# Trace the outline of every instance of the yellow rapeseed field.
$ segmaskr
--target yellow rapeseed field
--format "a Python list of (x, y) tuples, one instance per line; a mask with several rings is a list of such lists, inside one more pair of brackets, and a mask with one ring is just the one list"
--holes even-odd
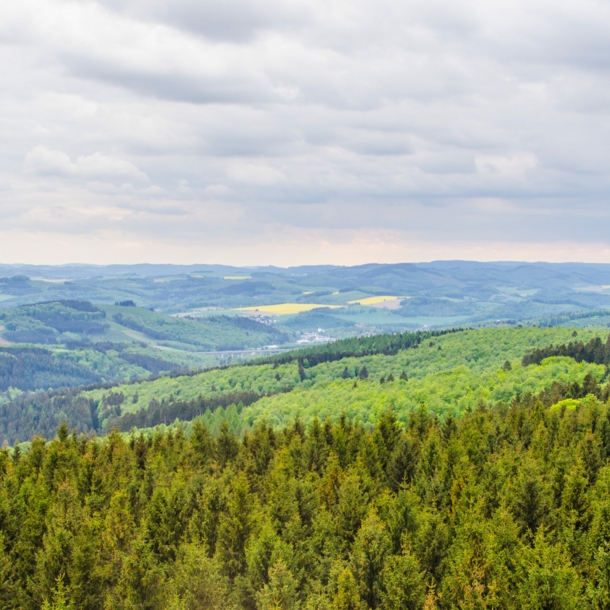
[(409, 298), (407, 297), (389, 296), (376, 296), (353, 300), (348, 302), (349, 304), (372, 305), (392, 300), (404, 298)]
[(294, 303), (282, 303), (284, 304), (267, 305), (238, 308), (236, 309), (239, 311), (257, 312), (278, 315), (284, 315), (297, 314), (301, 312), (308, 311), (322, 307), (335, 308), (339, 308), (342, 306), (337, 305)]

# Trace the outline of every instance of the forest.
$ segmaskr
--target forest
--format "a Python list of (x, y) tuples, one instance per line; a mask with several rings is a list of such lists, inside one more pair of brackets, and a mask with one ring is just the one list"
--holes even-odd
[(62, 423), (54, 440), (35, 439), (27, 450), (0, 451), (0, 605), (4, 608), (88, 609), (121, 608), (253, 609), (419, 609), (470, 608), (541, 609), (607, 608), (610, 603), (610, 414), (607, 403), (608, 389), (589, 378), (585, 384), (556, 384), (538, 395), (518, 395), (508, 404), (478, 404), (458, 417), (440, 418), (421, 406), (401, 425), (392, 409), (385, 410), (371, 429), (342, 415), (336, 423), (315, 418), (306, 427), (300, 419), (280, 429), (259, 423), (240, 438), (231, 433), (226, 422), (215, 436), (198, 420), (187, 435), (182, 426), (124, 435), (115, 432), (102, 439), (72, 432)]
[(118, 384), (108, 383), (44, 392), (25, 392), (0, 405), (0, 427), (5, 445), (0, 451), (0, 607), (10, 609), (360, 610), (531, 609), (606, 609), (610, 607), (610, 386), (608, 375), (610, 340), (598, 329), (510, 328), (393, 334), (344, 341), (247, 363)]
[[(52, 436), (63, 419), (79, 432), (108, 433), (113, 425), (125, 431), (132, 425), (143, 427), (172, 423), (176, 419), (185, 423), (200, 415), (215, 434), (225, 419), (233, 432), (240, 434), (255, 423), (265, 420), (275, 426), (284, 426), (298, 416), (309, 424), (314, 414), (322, 419), (328, 414), (335, 422), (341, 409), (350, 416), (371, 425), (387, 405), (392, 405), (403, 424), (409, 412), (423, 403), (441, 416), (450, 413), (457, 416), (478, 400), (510, 401), (516, 393), (539, 392), (556, 380), (582, 381), (588, 373), (600, 381), (606, 374), (604, 364), (584, 361), (579, 363), (566, 356), (554, 356), (533, 366), (523, 362), (536, 350), (573, 340), (573, 329), (557, 328), (485, 329), (473, 331), (404, 333), (352, 339), (230, 366), (216, 366), (202, 371), (181, 369), (149, 380), (138, 379), (126, 384), (99, 383), (87, 388), (15, 394), (0, 406), (0, 439), (12, 444), (29, 440), (33, 435)], [(602, 341), (594, 329), (577, 332), (579, 340)]]
[[(297, 350), (240, 364), (217, 366), (206, 369), (178, 369), (151, 379), (137, 378), (125, 384), (86, 379), (87, 387), (19, 393), (10, 389), (10, 398), (0, 402), (0, 442), (24, 442), (36, 435), (51, 437), (62, 420), (78, 432), (105, 434), (114, 426), (123, 431), (179, 421), (189, 422), (200, 415), (213, 433), (217, 434), (223, 421), (227, 421), (232, 432), (239, 434), (263, 420), (274, 426), (284, 426), (298, 416), (308, 425), (315, 414), (323, 420), (328, 414), (335, 422), (341, 410), (368, 425), (373, 425), (381, 412), (390, 404), (403, 424), (409, 413), (423, 403), (440, 416), (450, 413), (457, 416), (479, 400), (509, 402), (516, 393), (538, 393), (558, 379), (581, 382), (588, 373), (600, 382), (606, 374), (605, 364), (592, 361), (577, 362), (566, 355), (551, 355), (546, 360), (530, 364), (526, 361), (536, 349), (543, 350), (576, 339), (606, 346), (596, 330), (574, 330), (561, 327), (540, 329), (531, 327), (451, 331), (426, 331), (347, 339), (328, 345)], [(154, 363), (134, 354), (142, 366), (153, 368)], [(117, 345), (97, 344), (96, 349), (114, 351)], [(123, 359), (132, 355), (125, 350), (119, 353)]]

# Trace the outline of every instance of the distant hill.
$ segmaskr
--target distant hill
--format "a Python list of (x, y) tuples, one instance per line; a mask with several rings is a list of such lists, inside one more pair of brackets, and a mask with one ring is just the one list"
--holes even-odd
[[(374, 264), (345, 267), (328, 265), (285, 268), (273, 267), (234, 267), (218, 265), (123, 265), (101, 266), (79, 265), (57, 266), (0, 265), (0, 307), (8, 308), (42, 301), (85, 300), (104, 306), (130, 299), (141, 307), (167, 313), (192, 313), (197, 316), (208, 316), (213, 309), (225, 314), (236, 308), (287, 303), (314, 303), (322, 305), (343, 305), (344, 309), (331, 312), (334, 320), (327, 320), (326, 327), (340, 329), (339, 335), (358, 334), (363, 326), (372, 332), (442, 326), (490, 321), (523, 321), (594, 310), (610, 310), (610, 265), (566, 263), (562, 264), (506, 262), (484, 263), (464, 261), (439, 261), (430, 263)], [(378, 295), (414, 298), (413, 302), (400, 308), (378, 308), (375, 312), (357, 310), (350, 301)], [(296, 330), (311, 330), (311, 320), (298, 317), (288, 325)], [(299, 318), (305, 322), (303, 328), (298, 327)]]
[(293, 331), (245, 317), (218, 315), (202, 318), (173, 317), (134, 306), (130, 300), (123, 305), (97, 305), (77, 299), (65, 299), (0, 310), (0, 393), (11, 390), (30, 391), (40, 389), (52, 389), (144, 377), (187, 367), (215, 364), (218, 360), (198, 352), (216, 352), (221, 355), (230, 350), (251, 350), (271, 344), (282, 344), (293, 339)]

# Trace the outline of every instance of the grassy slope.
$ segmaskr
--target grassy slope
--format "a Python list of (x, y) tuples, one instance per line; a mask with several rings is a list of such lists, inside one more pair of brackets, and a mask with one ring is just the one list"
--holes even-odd
[[(309, 418), (306, 412), (310, 407), (312, 411), (323, 409), (335, 416), (352, 404), (354, 414), (361, 414), (375, 405), (394, 401), (404, 412), (423, 401), (433, 409), (444, 396), (451, 396), (452, 387), (460, 388), (460, 397), (467, 396), (456, 408), (464, 408), (465, 404), (479, 398), (506, 399), (518, 389), (525, 390), (546, 387), (558, 376), (573, 375), (579, 379), (589, 370), (600, 376), (600, 368), (557, 362), (553, 366), (521, 368), (519, 362), (524, 353), (532, 347), (571, 341), (573, 330), (560, 327), (544, 329), (529, 328), (475, 330), (446, 335), (435, 339), (434, 345), (401, 351), (395, 356), (376, 355), (321, 364), (306, 370), (307, 378), (301, 383), (296, 362), (275, 368), (270, 364), (255, 366), (235, 366), (210, 371), (188, 377), (168, 377), (115, 387), (112, 391), (125, 394), (124, 412), (134, 412), (147, 406), (153, 398), (160, 401), (173, 395), (175, 399), (188, 400), (236, 391), (276, 392), (287, 386), (295, 387), (295, 392), (265, 399), (246, 409), (242, 415), (250, 422), (265, 416), (277, 424), (297, 414)], [(353, 380), (340, 380), (345, 366), (353, 377), (356, 368), (368, 367), (370, 383), (360, 383), (356, 392), (352, 391)], [(407, 372), (410, 381), (383, 385), (372, 381), (391, 374), (397, 379), (403, 370)], [(111, 390), (95, 390), (85, 393), (98, 403)], [(599, 334), (605, 338), (605, 334), (588, 329), (579, 332), (578, 338), (584, 340)], [(507, 359), (514, 365), (510, 374), (499, 370)], [(504, 388), (487, 395), (481, 388), (485, 385)]]
[[(270, 326), (248, 320), (223, 316), (191, 319), (171, 317), (142, 308), (109, 306), (104, 306), (109, 321), (120, 328), (122, 333), (132, 336), (134, 332), (144, 336), (144, 340), (152, 340), (157, 344), (192, 349), (196, 347), (204, 350), (225, 349), (230, 348), (234, 349), (264, 346), (274, 341), (285, 340), (281, 332)], [(150, 329), (151, 334), (147, 335), (146, 331), (138, 330), (140, 326), (145, 329)], [(128, 328), (134, 321), (136, 328)], [(116, 324), (119, 319), (122, 323)]]

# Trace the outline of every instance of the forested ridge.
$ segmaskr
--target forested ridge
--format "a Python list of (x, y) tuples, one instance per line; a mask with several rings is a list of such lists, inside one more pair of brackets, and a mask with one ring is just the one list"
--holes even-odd
[(405, 427), (398, 423), (392, 410), (386, 410), (372, 430), (343, 417), (336, 423), (314, 419), (307, 428), (298, 420), (279, 430), (261, 424), (239, 439), (224, 425), (216, 438), (198, 421), (186, 432), (180, 428), (99, 439), (70, 433), (64, 423), (51, 443), (36, 438), (27, 453), (5, 449), (0, 452), (0, 605), (4, 608), (73, 608), (304, 609), (607, 608), (610, 603), (610, 414), (607, 402), (608, 389), (590, 377), (582, 384), (555, 384), (539, 395), (517, 396), (510, 405), (479, 405), (459, 418), (439, 419), (423, 407), (412, 413)]
[(93, 371), (79, 364), (57, 360), (51, 352), (42, 348), (32, 347), (0, 347), (0, 391), (6, 391), (12, 388), (22, 390), (35, 390), (39, 388), (60, 387), (85, 385), (101, 381), (101, 377)]
[[(529, 358), (533, 347), (563, 344), (574, 337), (571, 329), (507, 328), (435, 333), (415, 333), (369, 337), (311, 350), (278, 355), (288, 359), (284, 364), (274, 360), (252, 364), (214, 367), (185, 374), (184, 368), (151, 380), (139, 380), (125, 384), (102, 384), (82, 388), (10, 395), (10, 400), (0, 404), (0, 442), (24, 442), (36, 435), (51, 437), (62, 420), (78, 432), (104, 434), (114, 426), (125, 432), (132, 427), (148, 427), (180, 421), (187, 422), (200, 415), (215, 434), (226, 419), (233, 432), (240, 434), (260, 421), (281, 428), (298, 416), (308, 425), (316, 414), (323, 420), (327, 414), (335, 422), (343, 409), (350, 418), (370, 426), (388, 405), (392, 405), (400, 422), (405, 423), (411, 411), (424, 403), (441, 418), (450, 413), (456, 417), (480, 400), (491, 402), (510, 402), (517, 393), (538, 393), (560, 380), (582, 383), (585, 376), (591, 375), (600, 382), (607, 374), (606, 365), (584, 360), (579, 363), (567, 356), (546, 357), (542, 362), (523, 365), (524, 355)], [(121, 350), (116, 353), (155, 371), (156, 359)], [(582, 342), (605, 346), (593, 331), (581, 331)], [(96, 350), (116, 350), (121, 346), (96, 342)], [(408, 346), (395, 351), (396, 344)]]
[(315, 366), (322, 363), (340, 360), (344, 358), (369, 356), (378, 354), (395, 355), (401, 350), (412, 348), (416, 348), (425, 341), (451, 333), (460, 332), (461, 328), (435, 331), (422, 331), (380, 334), (368, 337), (355, 337), (332, 342), (324, 345), (299, 349), (283, 354), (253, 360), (250, 365), (256, 365), (263, 363), (285, 364), (296, 361), (304, 362), (306, 366)]

